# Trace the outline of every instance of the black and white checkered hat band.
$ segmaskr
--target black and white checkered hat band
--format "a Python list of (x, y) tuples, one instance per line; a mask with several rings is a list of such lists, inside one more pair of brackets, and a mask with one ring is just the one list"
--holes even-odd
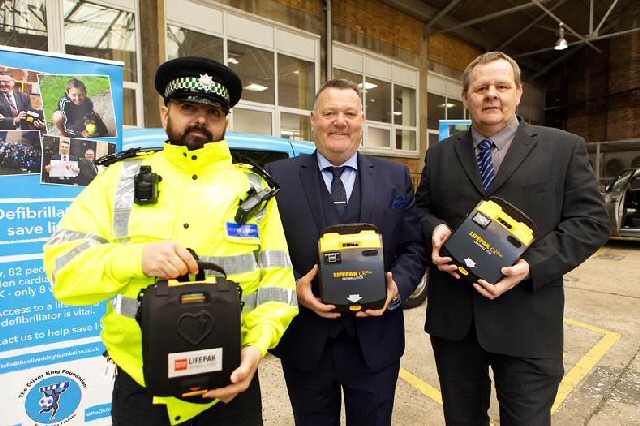
[(197, 77), (182, 77), (171, 81), (167, 85), (164, 92), (164, 97), (166, 98), (175, 92), (179, 90), (196, 93), (211, 93), (219, 96), (229, 102), (229, 96), (228, 91), (224, 86), (217, 82), (213, 81), (209, 82), (206, 86), (202, 84), (201, 78)]

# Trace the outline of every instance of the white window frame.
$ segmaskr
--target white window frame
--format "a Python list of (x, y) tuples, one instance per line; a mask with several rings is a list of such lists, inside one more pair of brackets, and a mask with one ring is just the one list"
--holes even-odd
[[(415, 126), (395, 124), (393, 116), (390, 123), (366, 120), (363, 135), (362, 151), (367, 153), (413, 158), (419, 158), (421, 149), (420, 138), (420, 115), (419, 94), (420, 88), (419, 69), (403, 64), (399, 64), (397, 60), (391, 59), (369, 51), (333, 41), (332, 50), (333, 68), (342, 70), (362, 76), (364, 81), (369, 77), (391, 83), (391, 100), (390, 111), (393, 112), (393, 102), (395, 94), (395, 86), (398, 85), (415, 90), (416, 95), (415, 106)], [(390, 130), (390, 138), (388, 147), (372, 147), (367, 145), (367, 131), (370, 128)], [(396, 148), (396, 133), (403, 130), (415, 131), (416, 139), (416, 150), (405, 150)], [(366, 118), (366, 90), (363, 94), (363, 103)]]
[[(217, 4), (209, 6), (195, 3), (188, 0), (173, 0), (169, 2), (165, 1), (165, 26), (172, 25), (218, 37), (223, 38), (225, 64), (228, 56), (228, 41), (232, 41), (272, 52), (274, 56), (274, 85), (275, 95), (273, 104), (266, 104), (242, 100), (238, 102), (238, 107), (260, 111), (271, 111), (273, 120), (272, 132), (273, 136), (281, 136), (281, 113), (292, 113), (309, 116), (311, 110), (279, 106), (278, 54), (282, 54), (311, 62), (314, 66), (314, 78), (315, 90), (319, 89), (320, 77), (320, 35), (307, 32), (225, 6)], [(230, 129), (233, 130), (233, 120), (230, 120)]]
[[(123, 128), (144, 127), (144, 112), (142, 90), (142, 66), (139, 3), (137, 0), (95, 0), (95, 4), (122, 10), (128, 12), (133, 13), (135, 21), (136, 41), (135, 53), (136, 57), (136, 74), (139, 80), (135, 82), (129, 81), (124, 81), (123, 86), (125, 88), (134, 90), (135, 97), (136, 119), (136, 125), (123, 125)], [(50, 52), (56, 52), (65, 53), (65, 47), (66, 43), (64, 31), (64, 12), (63, 1), (59, 0), (46, 0), (45, 4), (47, 16), (48, 48)]]

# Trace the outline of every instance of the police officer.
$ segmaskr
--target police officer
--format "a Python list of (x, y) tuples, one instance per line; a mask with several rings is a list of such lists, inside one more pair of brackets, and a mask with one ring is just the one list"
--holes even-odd
[[(224, 65), (202, 57), (183, 57), (163, 63), (156, 72), (155, 87), (164, 100), (161, 110), (162, 125), (169, 136), (162, 151), (113, 163), (79, 195), (46, 245), (44, 251), (45, 265), (57, 299), (68, 304), (92, 304), (110, 299), (103, 321), (102, 339), (118, 368), (113, 390), (112, 425), (152, 425), (173, 424), (214, 425), (262, 425), (260, 389), (256, 372), (258, 364), (268, 349), (276, 345), (291, 320), (298, 312), (294, 278), (276, 202), (271, 200), (245, 223), (235, 221), (238, 206), (252, 189), (258, 192), (268, 184), (250, 168), (232, 164), (228, 143), (224, 139), (229, 109), (238, 102), (242, 89), (240, 78)], [(135, 318), (137, 296), (140, 290), (154, 283), (156, 277), (169, 279), (198, 271), (197, 262), (187, 248), (193, 249), (202, 260), (215, 262), (226, 270), (228, 278), (240, 284), (243, 294), (241, 365), (231, 375), (231, 384), (204, 394), (211, 403), (195, 404), (171, 397), (153, 397), (145, 387), (142, 370), (141, 330)], [(134, 202), (133, 184), (143, 165), (145, 172), (157, 174), (157, 191), (142, 204)]]

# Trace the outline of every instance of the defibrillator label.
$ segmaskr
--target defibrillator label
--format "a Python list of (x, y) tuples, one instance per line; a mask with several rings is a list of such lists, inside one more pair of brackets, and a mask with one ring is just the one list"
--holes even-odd
[(228, 237), (253, 238), (259, 238), (258, 225), (256, 224), (240, 224), (229, 222), (227, 222), (226, 227)]
[(222, 371), (222, 348), (208, 349), (188, 352), (176, 353), (168, 353), (168, 378), (194, 375), (212, 372)]

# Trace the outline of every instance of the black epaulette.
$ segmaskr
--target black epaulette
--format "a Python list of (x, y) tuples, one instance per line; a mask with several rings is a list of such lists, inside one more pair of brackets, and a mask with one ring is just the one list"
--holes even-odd
[(265, 169), (256, 163), (249, 160), (251, 164), (237, 164), (237, 166), (247, 169), (247, 172), (255, 174), (259, 176), (266, 182), (267, 186), (258, 191), (251, 187), (246, 196), (241, 202), (236, 213), (235, 218), (236, 222), (242, 224), (246, 223), (249, 219), (257, 214), (266, 204), (273, 197), (279, 192), (280, 187)]
[(118, 153), (110, 154), (103, 156), (96, 160), (96, 164), (106, 167), (117, 162), (122, 160), (160, 151), (164, 148), (146, 148), (134, 147)]

